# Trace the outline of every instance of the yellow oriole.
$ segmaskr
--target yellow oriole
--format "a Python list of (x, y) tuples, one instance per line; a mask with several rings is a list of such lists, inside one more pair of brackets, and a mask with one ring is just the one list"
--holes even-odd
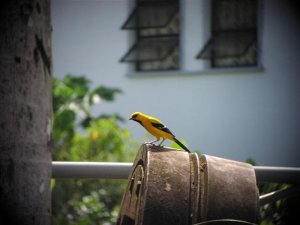
[(130, 119), (139, 123), (151, 134), (155, 137), (156, 137), (156, 139), (148, 144), (152, 144), (158, 141), (159, 141), (161, 137), (163, 139), (160, 143), (159, 146), (163, 143), (165, 139), (168, 139), (174, 141), (182, 148), (186, 151), (190, 153), (189, 149), (183, 144), (178, 140), (175, 137), (169, 129), (158, 119), (142, 113), (140, 112), (136, 112), (132, 114)]

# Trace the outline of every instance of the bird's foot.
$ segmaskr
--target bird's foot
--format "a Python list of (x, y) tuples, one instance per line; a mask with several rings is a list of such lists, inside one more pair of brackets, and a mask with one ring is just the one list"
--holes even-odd
[(156, 145), (154, 143), (158, 141), (159, 140), (152, 140), (154, 141), (146, 142), (145, 143), (145, 144)]
[(159, 149), (163, 148), (165, 147), (161, 145), (163, 141), (158, 144), (154, 144), (160, 140), (155, 140), (150, 142), (145, 142), (146, 145), (150, 145), (153, 146), (153, 149), (161, 150)]
[(165, 140), (164, 137), (163, 139), (159, 144), (158, 146), (162, 146), (163, 148), (162, 144)]

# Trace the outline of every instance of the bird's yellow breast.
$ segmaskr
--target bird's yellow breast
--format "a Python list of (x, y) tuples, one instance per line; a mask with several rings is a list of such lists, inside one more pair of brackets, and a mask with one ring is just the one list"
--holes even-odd
[(173, 135), (164, 131), (161, 130), (157, 128), (152, 125), (153, 122), (161, 123), (158, 119), (151, 117), (153, 118), (144, 118), (143, 117), (142, 122), (146, 130), (158, 139), (161, 138), (173, 140)]

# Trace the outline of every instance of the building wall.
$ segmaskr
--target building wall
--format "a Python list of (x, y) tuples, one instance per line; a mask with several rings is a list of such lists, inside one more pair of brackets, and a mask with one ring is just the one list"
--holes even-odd
[[(109, 1), (87, 1), (53, 0), (52, 5), (54, 75), (62, 77), (68, 73), (76, 75), (85, 74), (93, 81), (95, 86), (101, 84), (122, 89), (125, 93), (112, 103), (101, 103), (94, 112), (117, 112), (126, 118), (134, 111), (141, 111), (158, 117), (163, 120), (178, 138), (184, 138), (191, 149), (198, 149), (203, 153), (242, 161), (249, 157), (253, 158), (259, 165), (300, 166), (299, 148), (300, 144), (300, 91), (299, 84), (300, 34), (299, 17), (285, 1), (263, 0), (260, 21), (261, 67), (256, 69), (218, 70), (208, 69), (206, 63), (194, 58), (210, 35), (208, 23), (209, 11), (208, 1), (188, 0), (182, 2), (182, 51), (183, 55), (181, 72), (133, 73), (131, 65), (119, 63), (119, 59), (127, 50), (132, 42), (130, 32), (120, 30), (121, 26), (127, 17), (132, 6), (132, 1), (119, 0)], [(123, 125), (132, 130), (134, 138), (144, 141), (144, 130), (137, 124), (130, 122)]]

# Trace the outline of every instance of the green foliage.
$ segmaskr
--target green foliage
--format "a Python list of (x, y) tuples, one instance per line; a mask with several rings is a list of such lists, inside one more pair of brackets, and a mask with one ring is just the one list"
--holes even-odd
[[(182, 150), (182, 149), (176, 142), (172, 141), (170, 145), (172, 148), (178, 149)], [(188, 146), (186, 147), (190, 150), (192, 149), (189, 149), (189, 147), (187, 143), (184, 139), (180, 139), (180, 142), (184, 144), (186, 146)], [(198, 155), (202, 154), (199, 152), (201, 151), (197, 149), (193, 149), (192, 151), (197, 153)]]
[[(259, 208), (259, 225), (283, 225), (294, 224), (294, 221), (298, 221), (298, 217), (300, 213), (299, 203), (300, 201), (300, 195), (298, 195), (291, 197), (281, 199), (264, 205)], [(262, 195), (291, 187), (291, 184), (268, 183), (258, 183), (258, 187), (260, 195)], [(255, 165), (255, 161), (250, 158), (245, 161), (251, 165)]]
[(115, 94), (118, 93), (122, 93), (122, 91), (120, 89), (116, 88), (108, 88), (102, 85), (101, 85), (92, 92), (93, 95), (98, 95), (102, 97), (104, 99), (108, 101), (112, 101), (115, 100)]
[[(90, 87), (91, 83), (84, 76), (76, 77), (68, 75), (62, 80), (53, 79), (53, 107), (54, 111), (53, 134), (53, 158), (56, 160), (79, 161), (114, 161), (118, 162), (127, 161), (132, 161), (136, 152), (137, 146), (131, 139), (130, 133), (127, 129), (121, 128), (118, 123), (123, 119), (117, 114), (103, 114), (95, 116), (91, 113), (92, 108), (98, 101), (113, 101), (117, 94), (122, 93), (120, 89), (100, 86), (92, 90)], [(52, 202), (53, 224), (58, 225), (62, 224), (71, 225), (82, 225), (111, 224), (115, 223), (126, 181), (112, 180), (94, 180), (76, 179), (60, 180), (58, 179), (51, 182), (52, 194)]]
[[(294, 224), (295, 221), (298, 221), (298, 219), (300, 212), (299, 204), (300, 200), (300, 195), (299, 193), (296, 195), (287, 197), (265, 205), (260, 207), (260, 212), (259, 210), (260, 218), (260, 224), (267, 225), (283, 225)], [(288, 184), (268, 183), (263, 183), (258, 185), (261, 195), (269, 193), (275, 191), (289, 188), (293, 185)]]

